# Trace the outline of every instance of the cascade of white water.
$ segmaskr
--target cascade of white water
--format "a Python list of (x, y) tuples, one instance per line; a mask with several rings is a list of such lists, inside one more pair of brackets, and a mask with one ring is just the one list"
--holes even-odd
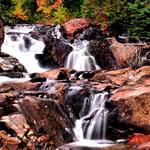
[(83, 40), (85, 41), (78, 40), (80, 39), (76, 40), (75, 40), (73, 44), (68, 42), (68, 41), (64, 39), (60, 31), (60, 25), (58, 25), (55, 27), (55, 31), (52, 34), (54, 38), (60, 39), (64, 40), (62, 41), (67, 44), (73, 48), (72, 52), (70, 52), (65, 62), (65, 65), (63, 65), (67, 68), (72, 68), (78, 71), (86, 71), (97, 70), (101, 68), (96, 64), (95, 58), (90, 54), (89, 49), (89, 41)]
[(60, 30), (61, 26), (59, 25), (58, 24), (55, 28), (54, 32), (52, 32), (52, 36), (57, 39), (63, 38), (61, 33)]
[[(91, 100), (91, 105), (89, 110), (87, 114), (81, 117), (80, 119), (76, 120), (74, 129), (75, 136), (77, 140), (77, 141), (81, 141), (87, 139), (105, 139), (106, 134), (107, 116), (108, 111), (105, 108), (105, 101), (106, 103), (108, 93), (106, 92), (103, 93), (95, 94)], [(86, 100), (85, 98), (85, 102), (86, 104)], [(84, 105), (86, 105), (85, 103)]]
[(19, 60), (19, 62), (23, 64), (29, 73), (37, 72), (41, 72), (47, 70), (43, 68), (41, 67), (40, 67), (39, 63), (35, 56), (37, 54), (42, 54), (43, 50), (45, 46), (45, 44), (41, 41), (36, 40), (29, 36), (28, 33), (33, 30), (34, 27), (30, 26), (23, 26), (19, 25), (21, 26), (17, 26), (12, 29), (8, 27), (5, 27), (5, 37), (4, 42), (2, 46), (2, 52), (4, 52), (15, 57)]
[(12, 83), (16, 82), (20, 82), (18, 83), (24, 82), (29, 80), (30, 78), (28, 74), (24, 74), (25, 77), (21, 78), (12, 78), (4, 76), (0, 76), (0, 85), (5, 83), (9, 83), (14, 82)]
[(90, 54), (91, 53), (87, 50), (89, 49), (88, 44), (89, 46), (89, 42), (85, 40), (83, 41), (79, 40), (75, 40), (73, 44), (69, 44), (73, 49), (73, 51), (69, 54), (65, 63), (65, 67), (68, 68), (72, 68), (78, 71), (86, 71), (97, 70), (101, 68), (96, 64), (95, 58)]
[[(23, 64), (29, 73), (38, 72), (42, 72), (46, 70), (47, 70), (47, 68), (43, 68), (40, 66), (38, 61), (35, 56), (37, 54), (42, 54), (45, 46), (45, 44), (41, 41), (33, 39), (29, 34), (29, 32), (33, 30), (36, 27), (34, 26), (21, 25), (17, 25), (13, 28), (7, 27), (5, 27), (5, 38), (4, 42), (2, 46), (2, 52), (8, 53), (9, 54), (15, 57), (19, 60), (19, 62)], [(57, 39), (61, 39), (65, 44), (67, 44), (73, 48), (73, 49), (68, 56), (65, 62), (65, 67), (68, 68), (72, 68), (78, 71), (88, 71), (100, 69), (100, 68), (96, 63), (95, 59), (90, 53), (88, 49), (89, 49), (89, 42), (85, 40), (83, 41), (79, 40), (75, 40), (73, 44), (72, 44), (65, 39), (63, 37), (60, 31), (60, 25), (57, 25), (52, 33), (53, 37)]]

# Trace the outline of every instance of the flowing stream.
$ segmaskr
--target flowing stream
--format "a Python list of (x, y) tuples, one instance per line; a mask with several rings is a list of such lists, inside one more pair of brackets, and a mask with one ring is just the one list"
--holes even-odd
[[(103, 93), (91, 94), (90, 98), (86, 97), (84, 100), (82, 108), (80, 113), (80, 117), (75, 121), (75, 125), (73, 129), (76, 141), (78, 141), (78, 145), (95, 146), (100, 146), (99, 144), (103, 143), (111, 144), (112, 142), (106, 140), (106, 133), (107, 117), (108, 111), (105, 107), (105, 103), (108, 98), (108, 92), (101, 92)], [(29, 73), (38, 72), (42, 72), (51, 68), (42, 68), (39, 63), (35, 56), (37, 54), (42, 54), (44, 49), (45, 45), (42, 40), (36, 40), (31, 37), (29, 33), (31, 31), (34, 29), (34, 26), (17, 26), (12, 29), (8, 27), (5, 27), (5, 38), (4, 42), (2, 46), (2, 51), (11, 55), (17, 58), (19, 62), (23, 64)], [(78, 71), (88, 71), (100, 69), (100, 68), (96, 63), (95, 58), (90, 54), (88, 48), (89, 42), (85, 40), (75, 39), (72, 44), (63, 38), (60, 31), (60, 26), (56, 26), (52, 34), (54, 38), (61, 39), (66, 43), (72, 47), (73, 49), (67, 57), (64, 66), (67, 68), (72, 68)], [(4, 82), (9, 81), (13, 81), (6, 78)], [(90, 104), (90, 108), (87, 108), (87, 104), (91, 103)], [(94, 145), (91, 144), (91, 140), (94, 141)]]
[[(74, 131), (76, 138), (79, 141), (87, 139), (105, 139), (106, 137), (106, 131), (107, 119), (107, 115), (108, 111), (105, 108), (105, 101), (106, 103), (108, 93), (106, 92), (102, 93), (100, 93), (92, 95), (92, 97), (90, 101), (90, 109), (89, 109), (87, 114), (82, 116), (80, 119), (76, 120)], [(89, 100), (86, 98), (85, 98), (82, 110), (80, 111), (85, 112), (86, 108), (87, 110), (86, 106)]]
[[(31, 37), (29, 33), (30, 31), (34, 30), (35, 26), (31, 26), (23, 25), (25, 26), (17, 25), (13, 28), (5, 27), (5, 38), (4, 42), (2, 46), (2, 52), (4, 52), (15, 57), (19, 60), (19, 62), (23, 64), (29, 73), (40, 72), (50, 69), (51, 68), (43, 68), (40, 66), (38, 61), (35, 56), (37, 54), (42, 54), (44, 49), (45, 45), (42, 40), (36, 40)], [(73, 44), (64, 39), (60, 31), (60, 27), (61, 26), (57, 25), (52, 33), (53, 37), (57, 39), (60, 39), (68, 45), (72, 47), (73, 49), (67, 57), (65, 63), (64, 62), (64, 67), (68, 68), (72, 68), (78, 71), (86, 71), (97, 70), (101, 68), (96, 64), (95, 58), (90, 54), (90, 53), (88, 49), (89, 42), (85, 40), (75, 39)]]
[(18, 26), (20, 25), (16, 26), (15, 25), (14, 29), (8, 28), (10, 27), (5, 27), (5, 37), (4, 42), (2, 46), (2, 52), (4, 52), (12, 56), (16, 57), (19, 61), (19, 62), (23, 64), (29, 73), (40, 72), (47, 70), (39, 65), (39, 63), (35, 56), (37, 54), (42, 54), (43, 50), (45, 46), (45, 44), (41, 41), (36, 40), (32, 38), (28, 33), (34, 29), (34, 26), (29, 26), (29, 27), (25, 25), (23, 26)]
[(70, 45), (73, 49), (73, 51), (68, 55), (65, 66), (67, 68), (72, 68), (78, 71), (86, 71), (97, 70), (101, 68), (96, 64), (95, 58), (89, 53), (88, 47), (89, 43), (89, 42), (85, 40), (83, 41), (82, 41), (78, 39), (79, 40), (75, 40), (73, 44), (70, 44)]
[[(94, 93), (91, 89), (90, 91), (90, 96), (85, 97), (84, 100), (83, 100), (79, 98), (78, 100), (82, 103), (82, 107), (78, 113), (79, 113), (79, 118), (75, 120), (75, 125), (73, 129), (75, 136), (75, 142), (65, 145), (66, 150), (67, 150), (67, 147), (85, 147), (98, 148), (111, 146), (111, 145), (115, 143), (111, 142), (113, 141), (107, 140), (106, 132), (107, 134), (107, 123), (108, 111), (105, 107), (105, 103), (108, 99), (108, 92), (100, 92)], [(71, 87), (71, 92), (67, 94), (72, 94), (73, 97), (75, 97), (74, 93), (75, 93), (80, 90), (82, 90), (82, 87), (78, 86), (73, 86), (75, 87)], [(74, 107), (79, 107), (76, 103)], [(77, 99), (75, 100), (74, 98), (74, 101), (77, 101)]]

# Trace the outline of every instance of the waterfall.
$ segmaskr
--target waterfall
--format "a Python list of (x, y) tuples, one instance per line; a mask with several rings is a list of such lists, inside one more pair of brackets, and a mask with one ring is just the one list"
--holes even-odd
[(68, 56), (65, 63), (65, 67), (68, 68), (72, 68), (78, 71), (86, 71), (97, 70), (101, 68), (96, 64), (95, 58), (90, 54), (88, 44), (89, 46), (89, 41), (83, 40), (85, 41), (82, 41), (78, 39), (79, 40), (75, 40), (73, 44), (70, 44), (70, 45), (73, 49), (73, 50)]
[[(107, 121), (108, 111), (105, 107), (105, 103), (108, 99), (108, 92), (101, 92), (103, 93), (92, 94), (91, 92), (91, 96), (85, 98), (83, 103), (82, 108), (79, 113), (80, 115), (79, 114), (80, 118), (75, 121), (75, 125), (73, 129), (75, 137), (75, 142), (64, 145), (59, 149), (66, 150), (75, 150), (79, 148), (84, 149), (97, 149), (101, 148), (104, 149), (114, 145), (114, 142), (107, 139), (106, 136), (106, 131)], [(90, 106), (90, 107), (87, 106), (91, 105)], [(87, 110), (88, 108), (88, 112)]]
[(42, 54), (45, 44), (41, 41), (33, 39), (28, 33), (34, 29), (34, 26), (21, 25), (17, 25), (12, 29), (9, 27), (5, 27), (5, 37), (4, 42), (2, 46), (2, 52), (4, 52), (12, 56), (16, 57), (19, 61), (19, 62), (23, 64), (29, 73), (37, 72), (41, 72), (47, 70), (44, 68), (40, 67), (39, 63), (35, 56), (37, 54)]
[(64, 67), (68, 68), (72, 68), (78, 71), (86, 71), (97, 70), (101, 68), (96, 64), (95, 58), (90, 54), (89, 49), (89, 41), (85, 40), (76, 39), (75, 38), (74, 43), (70, 43), (70, 42), (64, 39), (60, 31), (61, 26), (59, 25), (58, 24), (55, 28), (55, 30), (52, 34), (54, 38), (59, 39), (60, 39), (65, 43), (73, 48), (72, 53), (71, 51), (66, 59)]
[[(4, 42), (2, 46), (2, 52), (4, 52), (15, 57), (19, 60), (19, 62), (23, 64), (29, 73), (39, 72), (43, 72), (49, 68), (43, 68), (39, 65), (39, 61), (38, 60), (35, 56), (37, 55), (35, 54), (43, 54), (43, 52), (45, 45), (43, 41), (33, 39), (30, 35), (29, 32), (34, 30), (35, 26), (23, 25), (16, 25), (15, 27), (11, 28), (7, 26), (5, 28), (5, 37)], [(64, 39), (60, 31), (61, 26), (57, 25), (52, 32), (52, 36), (56, 39), (62, 40), (65, 44), (71, 46), (73, 49), (68, 55), (65, 61), (64, 67), (68, 68), (72, 68), (78, 71), (88, 71), (100, 69), (100, 68), (96, 63), (95, 58), (90, 54), (89, 49), (89, 41), (83, 40), (83, 41), (79, 39), (74, 40), (74, 43), (70, 43), (70, 41), (66, 39)]]
[[(107, 114), (108, 112), (105, 107), (105, 101), (106, 103), (108, 93), (106, 92), (102, 93), (100, 93), (92, 95), (91, 101), (90, 108), (87, 114), (82, 116), (80, 117), (82, 118), (77, 119), (75, 123), (74, 131), (76, 138), (77, 141), (81, 141), (87, 139), (105, 139), (106, 137), (106, 132), (107, 118)], [(82, 110), (80, 111), (85, 112), (87, 100), (87, 98), (85, 98)]]

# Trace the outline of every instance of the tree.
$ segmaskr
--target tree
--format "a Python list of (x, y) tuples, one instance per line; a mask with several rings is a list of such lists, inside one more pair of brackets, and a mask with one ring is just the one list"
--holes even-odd
[(149, 18), (150, 14), (150, 2), (147, 1), (149, 0), (135, 0), (135, 2), (133, 3), (128, 3), (129, 7), (129, 9), (131, 16), (131, 25), (129, 27), (130, 33), (132, 36), (136, 36), (140, 37), (141, 36), (146, 37), (150, 37), (150, 16)]
[(14, 5), (12, 2), (13, 1), (7, 0), (0, 0), (0, 14), (1, 18), (6, 22), (4, 23), (12, 23), (14, 18), (12, 17), (11, 12)]
[(96, 19), (101, 25), (102, 29), (105, 29), (112, 24), (116, 22), (120, 22), (124, 20), (127, 16), (127, 10), (126, 3), (122, 0), (104, 0), (106, 1), (100, 0), (84, 0), (82, 7), (82, 16), (89, 17)]

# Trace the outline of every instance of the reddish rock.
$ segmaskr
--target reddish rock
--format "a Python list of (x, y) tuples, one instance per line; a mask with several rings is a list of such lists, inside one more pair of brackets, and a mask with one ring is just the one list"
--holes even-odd
[[(49, 136), (48, 141), (44, 142), (52, 146), (53, 145), (55, 145), (57, 147), (59, 145), (61, 145), (68, 141), (68, 143), (71, 139), (71, 138), (65, 129), (69, 128), (69, 125), (65, 115), (62, 113), (61, 108), (58, 107), (58, 104), (51, 100), (47, 100), (43, 101), (36, 97), (32, 97), (26, 96), (23, 100), (22, 98), (20, 105), (23, 113), (31, 129), (33, 129), (34, 133), (35, 133), (40, 136), (43, 134), (48, 134)], [(68, 134), (67, 138), (63, 135), (67, 135)], [(46, 137), (45, 140), (47, 139)]]
[(69, 75), (72, 70), (73, 69), (60, 68), (59, 69), (55, 69), (41, 73), (37, 74), (37, 76), (42, 77), (48, 78), (49, 79), (60, 80), (69, 79)]
[(95, 75), (89, 80), (98, 82), (102, 83), (106, 83), (106, 84), (110, 83), (114, 85), (121, 86), (129, 81), (130, 81), (130, 77), (134, 72), (135, 71), (130, 68), (127, 68), (123, 69), (111, 71), (105, 72), (107, 71), (102, 71), (95, 73)]
[(1, 142), (0, 149), (3, 150), (17, 150), (18, 149), (18, 145), (19, 145), (21, 141), (17, 138), (15, 137), (10, 137), (6, 132), (2, 131), (0, 131), (0, 142), (1, 140), (0, 144)]
[(112, 89), (116, 88), (116, 86), (110, 83), (101, 83), (95, 82), (91, 82), (91, 86), (96, 89), (100, 91), (103, 91), (107, 89)]
[(10, 92), (8, 93), (0, 93), (0, 106), (4, 106), (5, 105), (9, 102), (9, 103), (13, 103), (14, 99), (16, 99), (17, 95), (16, 93)]
[(72, 35), (73, 33), (79, 29), (83, 28), (89, 25), (89, 21), (86, 19), (83, 18), (79, 19), (73, 19), (69, 21), (64, 24), (64, 28), (66, 29), (68, 35)]
[[(149, 58), (147, 58), (148, 52), (149, 52), (148, 47), (149, 49), (150, 45), (149, 43), (145, 44), (141, 44), (140, 46), (140, 44), (128, 43), (123, 44), (118, 42), (115, 38), (110, 38), (109, 40), (111, 45), (110, 48), (116, 60), (117, 64), (120, 68), (123, 68), (131, 66), (136, 67), (141, 67), (143, 65), (149, 64)], [(147, 48), (147, 50), (145, 53), (145, 48)], [(144, 54), (144, 55), (142, 54), (143, 52)]]
[(118, 118), (119, 122), (122, 122), (126, 124), (133, 125), (134, 125), (140, 128), (143, 128), (147, 133), (150, 132), (150, 109), (149, 111), (150, 105), (150, 101), (149, 103), (150, 97), (150, 86), (144, 87), (143, 85), (142, 87), (138, 86), (140, 87), (135, 88), (135, 89), (127, 87), (127, 88), (122, 90), (122, 93), (117, 92), (117, 96), (115, 93), (111, 98), (113, 101), (112, 103), (117, 107), (118, 111)]
[(149, 150), (150, 148), (150, 142), (146, 142), (148, 143), (144, 143), (138, 146), (137, 149), (138, 150)]
[(6, 116), (2, 116), (0, 120), (0, 122), (4, 122), (8, 128), (9, 128), (15, 131), (17, 135), (19, 138), (23, 138), (25, 134), (29, 129), (29, 126), (26, 121), (25, 117), (21, 114), (13, 114)]
[(140, 145), (144, 143), (150, 142), (150, 135), (144, 135), (138, 134), (136, 135), (137, 134), (133, 135), (133, 136), (129, 138), (129, 142), (127, 143), (134, 145)]
[(126, 85), (133, 85), (139, 83), (144, 83), (145, 81), (145, 84), (149, 84), (149, 79), (148, 77), (150, 73), (150, 66), (146, 66), (142, 67), (136, 70), (133, 70), (131, 67), (123, 69), (108, 71), (97, 71), (95, 74), (90, 80), (93, 81), (105, 83), (113, 83), (111, 84), (121, 86)]
[(0, 89), (2, 92), (1, 93), (5, 91), (7, 91), (4, 93), (12, 91), (16, 91), (20, 92), (18, 91), (32, 90), (36, 88), (40, 83), (33, 83), (29, 81), (25, 81), (27, 82), (21, 82), (23, 83), (19, 82), (21, 83), (17, 82), (19, 83), (15, 82), (5, 83), (1, 85), (0, 84)]
[(138, 50), (140, 49), (138, 49), (134, 46), (133, 45), (129, 45), (129, 46), (118, 42), (115, 38), (112, 38), (111, 41), (112, 45), (111, 46), (111, 50), (117, 62), (117, 66), (118, 64), (121, 68), (124, 67), (132, 66), (132, 63), (135, 63), (132, 61), (136, 61), (134, 60), (136, 55), (138, 55)]
[(121, 124), (122, 123), (129, 125), (133, 125), (144, 130), (148, 133), (150, 132), (150, 109), (149, 111), (150, 105), (150, 84), (149, 73), (148, 69), (149, 67), (143, 67), (138, 70), (134, 72), (133, 71), (131, 75), (132, 77), (132, 81), (130, 76), (130, 80), (127, 80), (126, 84), (123, 86), (114, 91), (110, 99), (113, 105), (117, 108), (118, 112), (118, 120)]

